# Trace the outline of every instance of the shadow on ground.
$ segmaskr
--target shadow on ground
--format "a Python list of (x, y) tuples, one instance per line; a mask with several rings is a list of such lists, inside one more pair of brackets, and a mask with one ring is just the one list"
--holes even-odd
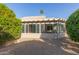
[(67, 41), (65, 37), (64, 39), (62, 38), (60, 39), (53, 39), (55, 40), (49, 39), (42, 39), (45, 41), (40, 41), (36, 40), (28, 41), (17, 44), (15, 48), (12, 50), (11, 50), (10, 54), (19, 55), (74, 55), (78, 53), (79, 53), (79, 45), (75, 44), (72, 43)]
[(1, 54), (15, 55), (74, 55), (79, 54), (79, 44), (76, 44), (69, 41), (68, 38), (65, 37), (57, 39), (50, 39), (52, 38), (48, 39), (40, 37), (42, 38), (40, 39), (38, 39), (34, 40), (36, 39), (32, 40), (34, 39), (28, 41), (20, 42), (20, 43), (9, 46), (7, 46), (4, 50), (3, 47), (1, 51), (0, 49), (0, 55), (2, 51), (6, 52), (7, 53), (3, 53)]

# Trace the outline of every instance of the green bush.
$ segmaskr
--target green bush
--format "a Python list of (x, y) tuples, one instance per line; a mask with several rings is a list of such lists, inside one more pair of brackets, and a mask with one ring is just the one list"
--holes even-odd
[(66, 26), (67, 32), (69, 36), (73, 41), (78, 42), (79, 42), (79, 9), (77, 10), (69, 16), (68, 20), (66, 22)]
[(5, 42), (16, 39), (20, 38), (21, 32), (21, 23), (20, 19), (17, 19), (16, 16), (13, 11), (8, 8), (8, 7), (3, 4), (0, 4), (0, 43)]
[(11, 10), (5, 5), (0, 3), (0, 16), (8, 17), (9, 19), (9, 17), (12, 18), (16, 18), (16, 17), (15, 13)]

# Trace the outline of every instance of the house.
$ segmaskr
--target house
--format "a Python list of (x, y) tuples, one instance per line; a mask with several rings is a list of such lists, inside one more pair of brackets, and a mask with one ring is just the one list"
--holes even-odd
[(65, 31), (65, 25), (64, 27), (65, 23), (65, 19), (61, 18), (49, 18), (45, 16), (30, 16), (21, 18), (22, 20), (22, 35), (27, 37), (28, 38), (41, 38), (43, 36), (45, 38), (48, 36), (53, 38), (54, 33), (55, 34), (62, 33)]

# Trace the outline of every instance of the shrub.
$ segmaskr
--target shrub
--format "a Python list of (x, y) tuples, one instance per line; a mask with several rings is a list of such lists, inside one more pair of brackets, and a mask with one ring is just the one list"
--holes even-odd
[(5, 5), (0, 3), (0, 16), (4, 16), (10, 18), (8, 17), (12, 18), (16, 18), (16, 16), (14, 12)]
[(77, 10), (69, 16), (68, 20), (66, 22), (66, 26), (67, 32), (69, 36), (73, 41), (78, 42), (79, 42), (79, 9)]
[(0, 43), (3, 42), (7, 42), (7, 41), (16, 39), (20, 37), (21, 33), (21, 23), (20, 19), (16, 18), (16, 16), (13, 11), (8, 8), (8, 7), (3, 4), (0, 4)]

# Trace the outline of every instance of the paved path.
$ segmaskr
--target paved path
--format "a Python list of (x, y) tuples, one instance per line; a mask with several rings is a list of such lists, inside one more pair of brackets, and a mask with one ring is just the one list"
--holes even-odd
[[(12, 55), (72, 55), (70, 54), (76, 55), (74, 54), (79, 54), (79, 44), (72, 43), (72, 42), (67, 39), (69, 38), (52, 39), (46, 39), (42, 38), (44, 39), (27, 39), (27, 41), (22, 42), (14, 44), (14, 45), (9, 46), (1, 48), (0, 49), (0, 54), (3, 55), (7, 55), (5, 54)], [(27, 38), (23, 38), (21, 39), (25, 39)]]

